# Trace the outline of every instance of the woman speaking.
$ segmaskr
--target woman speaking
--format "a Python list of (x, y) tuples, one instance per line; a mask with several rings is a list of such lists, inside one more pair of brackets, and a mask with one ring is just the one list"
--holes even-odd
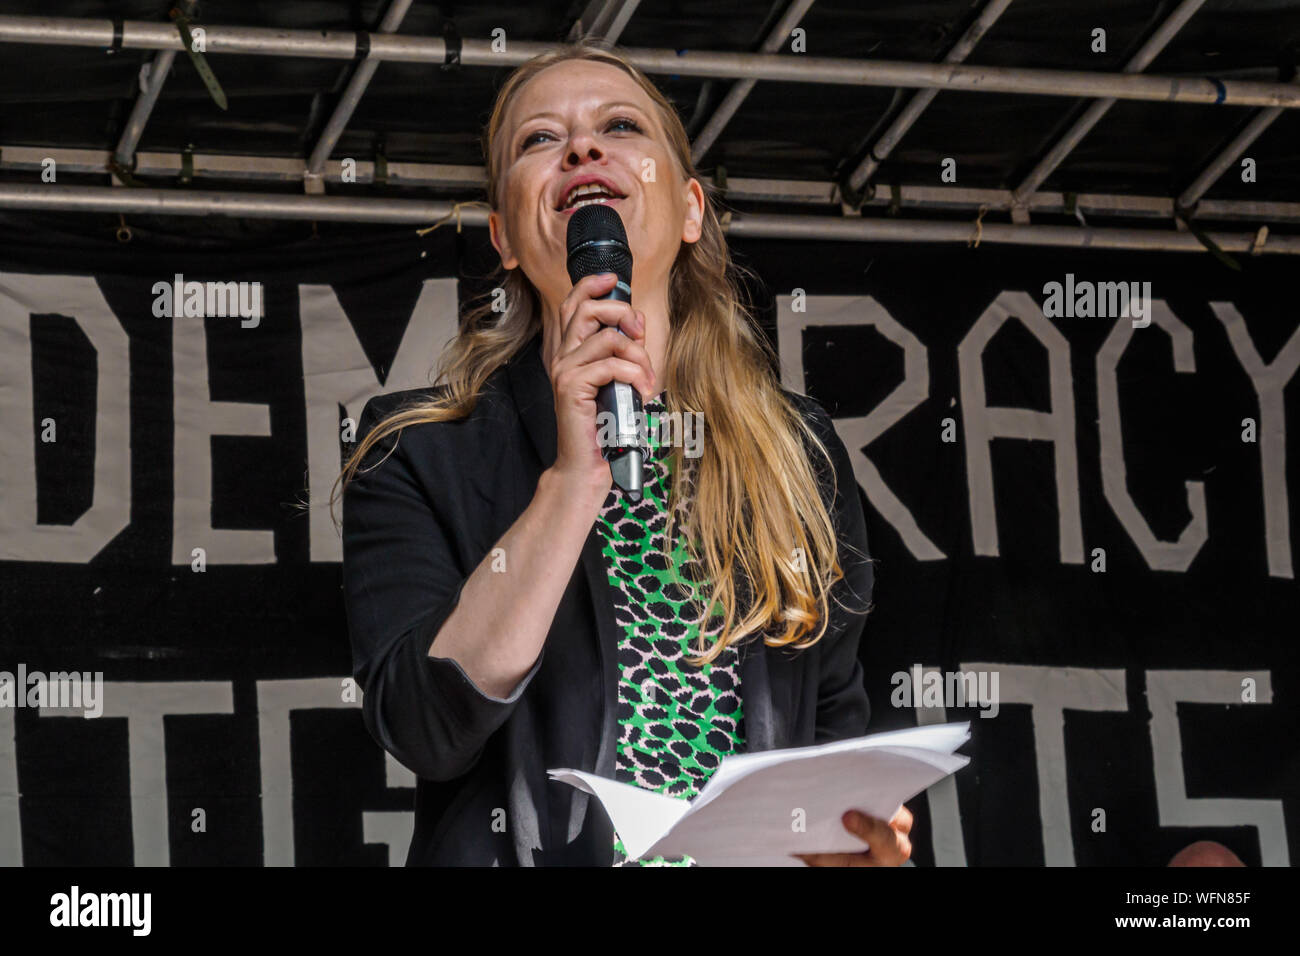
[[(766, 345), (742, 305), (719, 221), (693, 170), (688, 139), (673, 106), (643, 74), (610, 51), (568, 45), (524, 63), (503, 84), (484, 132), (490, 233), (505, 273), (500, 293), (471, 311), (440, 362), (436, 387), (379, 396), (366, 404), (358, 432), (363, 438), (342, 472), (344, 584), (354, 663), (367, 728), (383, 748), (419, 776), (409, 865), (613, 865), (629, 862), (605, 812), (586, 793), (548, 778), (547, 768), (575, 767), (687, 800), (696, 795), (726, 754), (806, 745), (865, 734), (869, 711), (857, 650), (873, 582), (852, 466), (826, 412), (810, 399), (781, 389)], [(569, 280), (565, 232), (575, 209), (606, 203), (622, 218), (633, 260), (632, 304), (607, 298), (617, 279), (606, 273)], [(598, 440), (597, 391), (612, 380), (629, 384), (644, 398), (647, 443), (640, 497), (615, 488)], [(863, 853), (804, 855), (812, 865), (897, 865), (909, 856), (910, 812), (882, 822), (845, 809), (845, 826), (864, 840)], [(704, 426), (692, 449), (680, 439), (695, 420)], [(692, 865), (685, 857), (638, 863)]]

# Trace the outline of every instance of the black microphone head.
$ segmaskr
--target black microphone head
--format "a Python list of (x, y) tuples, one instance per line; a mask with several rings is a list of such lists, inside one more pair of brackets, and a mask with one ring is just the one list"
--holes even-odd
[(585, 276), (599, 273), (614, 272), (624, 284), (631, 284), (633, 262), (624, 226), (617, 211), (606, 204), (593, 203), (576, 210), (570, 217), (567, 230), (567, 266), (571, 281), (575, 283)]

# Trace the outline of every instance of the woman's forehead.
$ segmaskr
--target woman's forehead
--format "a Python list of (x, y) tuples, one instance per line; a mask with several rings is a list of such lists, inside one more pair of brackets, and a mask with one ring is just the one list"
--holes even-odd
[(504, 125), (509, 128), (523, 122), (540, 112), (556, 109), (557, 97), (569, 92), (597, 105), (606, 97), (636, 104), (653, 117), (653, 103), (637, 81), (622, 69), (611, 64), (587, 60), (566, 60), (548, 67), (527, 81), (517, 92), (507, 108)]

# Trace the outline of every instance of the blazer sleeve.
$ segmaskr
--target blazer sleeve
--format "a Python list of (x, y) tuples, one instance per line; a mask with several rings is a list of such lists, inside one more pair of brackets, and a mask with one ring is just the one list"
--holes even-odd
[[(836, 529), (843, 578), (833, 586), (830, 597), (830, 626), (817, 645), (819, 671), (815, 734), (814, 741), (819, 743), (865, 735), (871, 713), (859, 650), (873, 591), (874, 575), (867, 547), (865, 519), (856, 477), (848, 453), (824, 408), (808, 399), (812, 406), (812, 423), (834, 466), (833, 475), (825, 476), (835, 484), (831, 513)], [(817, 471), (825, 472), (825, 460), (813, 452)], [(831, 490), (824, 485), (823, 499), (831, 502)]]
[[(409, 430), (387, 438), (369, 453), (343, 493), (343, 579), (354, 676), (363, 693), (362, 709), (366, 728), (381, 746), (420, 777), (437, 781), (456, 779), (474, 766), (490, 736), (506, 721), (541, 664), (544, 651), (507, 698), (486, 695), (453, 659), (429, 656), (433, 640), (456, 605), (471, 571), (458, 557), (455, 535), (467, 518), (448, 503), (448, 497), (419, 479), (409, 456), (418, 436)], [(380, 396), (366, 403), (357, 432), (364, 437), (386, 413), (393, 396)]]

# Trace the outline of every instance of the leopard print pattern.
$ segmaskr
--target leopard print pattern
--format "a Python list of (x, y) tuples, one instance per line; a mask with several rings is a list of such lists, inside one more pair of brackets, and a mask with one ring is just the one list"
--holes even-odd
[[(727, 648), (713, 663), (698, 668), (685, 659), (696, 652), (703, 599), (708, 596), (698, 564), (690, 561), (681, 543), (689, 533), (685, 508), (680, 506), (671, 563), (663, 553), (672, 467), (671, 449), (662, 446), (658, 424), (666, 409), (662, 394), (644, 404), (650, 450), (644, 465), (642, 500), (633, 506), (618, 489), (612, 489), (596, 522), (604, 540), (602, 551), (614, 597), (616, 620), (623, 631), (618, 650), (619, 672), (618, 715), (621, 731), (616, 751), (616, 779), (685, 800), (697, 795), (725, 755), (744, 751), (743, 713), (736, 648)], [(615, 835), (615, 865), (693, 866), (695, 862), (688, 856), (629, 861), (621, 840)], [(723, 620), (716, 614), (704, 622), (706, 643), (716, 640)], [(689, 500), (691, 486), (687, 477), (683, 503)]]

